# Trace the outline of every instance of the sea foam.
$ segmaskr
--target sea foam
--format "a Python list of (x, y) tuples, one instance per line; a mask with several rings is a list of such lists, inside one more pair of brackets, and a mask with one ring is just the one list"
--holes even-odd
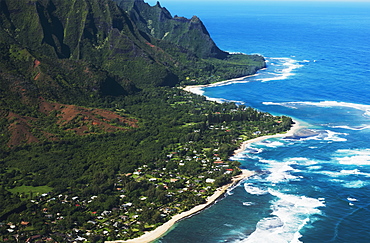
[(275, 148), (279, 147), (284, 146), (287, 144), (283, 143), (281, 139), (277, 140), (273, 139), (267, 139), (259, 142), (253, 143), (258, 146), (263, 146), (271, 148)]
[(335, 128), (339, 128), (343, 129), (359, 131), (361, 130), (370, 129), (370, 125), (362, 124), (364, 125), (357, 126), (353, 126), (353, 127), (346, 125), (331, 126), (329, 127)]
[(340, 164), (351, 165), (370, 165), (370, 149), (340, 149), (335, 152), (333, 156)]
[(323, 139), (329, 141), (344, 142), (348, 140), (345, 138), (339, 137), (342, 136), (346, 136), (350, 134), (346, 133), (341, 133), (328, 130), (326, 130), (327, 136)]
[(273, 162), (269, 164), (270, 168), (268, 169), (270, 173), (268, 177), (266, 178), (269, 182), (274, 183), (278, 183), (286, 181), (297, 180), (299, 180), (299, 177), (293, 175), (289, 172), (298, 172), (298, 170), (294, 169), (290, 166), (293, 163), (289, 161), (290, 162)]
[(279, 242), (283, 243), (292, 242), (300, 242), (299, 239), (301, 235), (299, 232), (303, 227), (314, 220), (314, 215), (321, 215), (320, 207), (325, 207), (325, 203), (323, 199), (321, 200), (304, 196), (285, 194), (272, 189), (268, 189), (270, 194), (277, 198), (271, 202), (271, 208), (272, 212), (270, 216), (262, 219), (258, 223), (254, 232), (245, 239), (236, 241), (242, 243), (249, 243), (254, 242), (258, 243), (262, 242), (266, 243)]
[(263, 195), (268, 194), (268, 190), (266, 189), (262, 189), (255, 186), (251, 186), (253, 185), (250, 183), (245, 183), (244, 185), (245, 191), (249, 193), (249, 194), (256, 195)]
[(344, 107), (351, 108), (364, 111), (367, 112), (370, 110), (370, 105), (359, 104), (353, 103), (342, 102), (334, 101), (321, 101), (319, 102), (292, 102), (278, 103), (274, 103), (272, 104), (281, 105), (287, 104), (294, 105), (305, 105), (309, 106), (326, 107)]
[(280, 70), (275, 69), (273, 74), (275, 75), (272, 77), (256, 79), (258, 81), (264, 82), (273, 81), (283, 80), (295, 74), (293, 72), (294, 70), (303, 66), (300, 62), (291, 58), (270, 58), (270, 62), (272, 62), (268, 65), (275, 66), (280, 66), (283, 68)]
[[(303, 106), (312, 106), (324, 108), (336, 107), (340, 107), (351, 108), (357, 110), (363, 111), (363, 116), (369, 118), (370, 116), (370, 105), (351, 103), (346, 102), (330, 101), (323, 101), (317, 102), (307, 101), (303, 101), (301, 102), (263, 102), (264, 105), (270, 105), (281, 106), (293, 109), (298, 109)], [(368, 127), (369, 125), (364, 124), (363, 127)]]
[(369, 185), (370, 183), (370, 182), (358, 180), (354, 181), (350, 181), (343, 184), (344, 187), (349, 188), (361, 188)]

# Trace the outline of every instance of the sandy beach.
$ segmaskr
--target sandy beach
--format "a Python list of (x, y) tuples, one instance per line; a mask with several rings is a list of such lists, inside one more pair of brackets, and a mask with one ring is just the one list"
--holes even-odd
[[(254, 173), (253, 171), (245, 170), (241, 170), (242, 173), (232, 178), (232, 182), (222, 187), (217, 189), (213, 195), (207, 198), (206, 203), (193, 207), (192, 209), (181, 213), (174, 216), (168, 221), (154, 230), (147, 232), (143, 235), (137, 238), (124, 241), (125, 240), (107, 241), (105, 242), (109, 243), (116, 243), (120, 242), (127, 243), (145, 243), (152, 242), (164, 235), (167, 232), (179, 221), (200, 212), (213, 204), (230, 188), (235, 185), (239, 182), (253, 175)], [(279, 134), (263, 136), (248, 140), (242, 143), (238, 149), (234, 151), (234, 155), (244, 151), (247, 145), (253, 143), (265, 140), (266, 139), (282, 137), (288, 137), (293, 136), (298, 130), (302, 128), (298, 121), (294, 120), (294, 124), (288, 132)], [(194, 86), (188, 86), (183, 89), (189, 92), (195, 93), (201, 95), (201, 89), (210, 85), (198, 85)], [(245, 77), (229, 80), (228, 80), (211, 85), (221, 85), (226, 83), (233, 82), (245, 79)]]
[(247, 82), (249, 81), (245, 80), (246, 78), (251, 77), (256, 75), (258, 74), (252, 74), (254, 75), (250, 75), (232, 79), (227, 80), (214, 83), (210, 84), (202, 85), (189, 85), (185, 87), (181, 88), (184, 90), (195, 94), (202, 95), (203, 93), (202, 88), (214, 86), (219, 86), (226, 85), (231, 83), (240, 82)]
[[(217, 189), (213, 195), (207, 198), (207, 202), (203, 204), (196, 206), (190, 210), (179, 214), (174, 216), (168, 221), (154, 230), (146, 233), (140, 237), (134, 239), (123, 241), (124, 240), (109, 241), (105, 242), (112, 243), (116, 243), (120, 242), (127, 243), (146, 243), (151, 242), (161, 237), (167, 232), (179, 221), (183, 219), (191, 216), (205, 209), (216, 202), (227, 190), (229, 188), (235, 185), (242, 180), (246, 179), (255, 173), (252, 171), (246, 170), (242, 170), (241, 169), (242, 173), (232, 178), (232, 182), (222, 187)], [(271, 135), (263, 136), (248, 140), (242, 143), (239, 149), (235, 150), (234, 153), (235, 154), (243, 152), (248, 144), (260, 141), (271, 138), (285, 137), (289, 137), (294, 135), (298, 130), (302, 128), (298, 121), (294, 120), (294, 123), (290, 130), (286, 133)]]
[[(259, 137), (245, 141), (241, 144), (240, 148), (234, 151), (234, 155), (244, 151), (245, 150), (247, 145), (253, 143), (261, 141), (267, 139), (272, 138), (285, 137), (289, 137), (294, 136), (295, 133), (302, 128), (300, 123), (296, 120), (293, 120), (294, 123), (290, 130), (286, 133), (277, 134), (264, 136)], [(192, 85), (184, 87), (183, 90), (196, 94), (201, 95), (203, 94), (202, 88), (214, 86), (219, 86), (224, 85), (235, 82), (241, 81), (245, 82), (245, 79), (252, 76), (257, 75), (255, 74), (253, 75), (237, 78), (223, 81), (211, 84), (203, 85)]]
[(295, 133), (297, 133), (302, 127), (300, 123), (296, 120), (293, 120), (294, 124), (293, 125), (289, 131), (285, 133), (281, 133), (272, 135), (268, 135), (254, 138), (243, 142), (239, 148), (240, 149), (238, 149), (234, 151), (234, 155), (244, 151), (246, 149), (247, 145), (253, 143), (261, 141), (272, 138), (287, 137), (293, 137)]
[(120, 242), (129, 243), (146, 243), (151, 242), (159, 238), (171, 229), (175, 223), (181, 220), (197, 213), (205, 209), (216, 202), (218, 198), (220, 198), (227, 190), (229, 188), (235, 185), (239, 182), (249, 177), (255, 173), (248, 170), (240, 170), (243, 172), (233, 178), (231, 183), (223, 186), (223, 187), (217, 189), (215, 193), (211, 196), (207, 198), (206, 203), (193, 207), (192, 209), (176, 215), (174, 216), (168, 221), (154, 230), (146, 233), (140, 237), (124, 241), (123, 240), (109, 241), (104, 242), (111, 243), (116, 243)]

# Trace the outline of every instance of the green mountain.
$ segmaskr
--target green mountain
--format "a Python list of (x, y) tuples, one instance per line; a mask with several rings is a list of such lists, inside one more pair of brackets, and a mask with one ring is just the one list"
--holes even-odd
[(252, 74), (265, 66), (264, 58), (257, 55), (232, 55), (222, 51), (215, 45), (201, 21), (196, 17), (189, 19), (173, 16), (158, 4), (151, 6), (141, 0), (0, 0), (0, 242), (50, 241), (57, 242), (75, 242), (82, 238), (90, 242), (133, 238), (164, 223), (174, 215), (201, 203), (220, 186), (229, 182), (231, 178), (239, 173), (238, 162), (227, 160), (242, 141), (256, 136), (286, 131), (292, 124), (291, 118), (278, 117), (231, 103), (219, 104), (181, 90), (180, 86), (191, 84), (205, 84)]
[[(174, 86), (180, 82), (186, 80), (184, 76), (184, 69), (189, 75), (197, 71), (198, 78), (205, 75), (210, 76), (217, 73), (222, 65), (216, 61), (222, 59), (233, 59), (234, 56), (222, 51), (215, 45), (201, 21), (195, 16), (191, 19), (176, 17), (172, 18), (170, 13), (158, 4), (152, 7), (140, 0), (130, 1), (119, 1), (119, 5), (110, 0), (97, 1), (93, 0), (69, 1), (57, 0), (29, 1), (23, 0), (17, 1), (1, 0), (0, 30), (3, 49), (24, 48), (34, 57), (42, 62), (50, 62), (54, 65), (60, 65), (52, 63), (62, 60), (74, 63), (79, 62), (106, 71), (109, 76), (126, 91), (134, 86), (140, 89), (152, 86)], [(234, 66), (243, 70), (229, 70), (224, 78), (249, 74), (264, 66), (264, 59), (258, 56), (245, 56), (243, 61)], [(203, 65), (208, 72), (198, 76), (198, 68)], [(203, 60), (212, 57), (216, 60)], [(101, 78), (100, 85), (104, 84)]]
[(113, 77), (116, 82), (124, 88), (131, 85), (141, 88), (149, 86), (174, 85), (178, 83), (178, 78), (171, 69), (176, 63), (165, 53), (161, 53), (150, 45), (150, 40), (146, 40), (141, 34), (125, 12), (110, 0), (100, 1), (89, 0), (75, 1), (52, 0), (38, 1), (13, 1), (1, 0), (1, 37), (3, 45), (8, 45), (3, 49), (11, 49), (10, 40), (14, 46), (26, 49), (34, 57), (43, 63), (48, 62), (57, 67), (59, 59), (63, 62), (80, 63), (94, 67), (107, 72), (109, 77)]
[[(40, 97), (48, 102), (85, 106), (100, 106), (101, 99), (112, 96), (118, 97), (134, 94), (144, 89), (163, 86), (177, 86), (181, 84), (204, 84), (251, 74), (266, 66), (263, 57), (256, 55), (231, 55), (222, 51), (215, 45), (201, 21), (196, 17), (189, 19), (174, 17), (158, 3), (153, 7), (141, 0), (118, 1), (106, 0), (82, 0), (78, 1), (52, 0), (13, 1), (9, 0), (0, 0), (0, 63), (1, 103), (2, 117), (9, 117), (9, 111), (19, 115), (33, 117), (37, 116), (42, 105)], [(33, 136), (26, 136), (23, 140), (28, 142)], [(36, 127), (28, 125), (31, 130)], [(46, 135), (39, 135), (45, 139)]]
[(221, 59), (226, 58), (228, 54), (218, 48), (211, 38), (206, 28), (198, 17), (194, 15), (191, 19), (175, 16), (174, 18), (167, 9), (162, 7), (158, 1), (155, 6), (151, 6), (142, 0), (115, 0), (121, 8), (128, 12), (131, 18), (141, 31), (158, 39), (167, 41), (183, 47), (191, 51), (196, 55), (203, 58), (215, 57)]

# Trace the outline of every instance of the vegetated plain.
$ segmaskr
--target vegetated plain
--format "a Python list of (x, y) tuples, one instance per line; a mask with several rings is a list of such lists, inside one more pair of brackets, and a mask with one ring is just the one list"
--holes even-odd
[[(37, 239), (65, 242), (86, 239), (90, 242), (138, 237), (146, 230), (153, 229), (173, 216), (203, 202), (216, 188), (229, 182), (231, 177), (239, 173), (238, 162), (227, 160), (243, 140), (259, 135), (272, 134), (288, 130), (293, 122), (287, 117), (278, 117), (233, 103), (216, 103), (178, 88), (183, 84), (204, 84), (254, 73), (265, 66), (262, 56), (232, 55), (217, 49), (199, 18), (186, 19), (171, 15), (158, 4), (152, 7), (140, 0), (130, 1), (125, 5), (110, 0), (58, 1), (14, 1), (2, 0), (0, 15), (0, 97), (0, 200), (0, 223), (1, 241), (22, 241)], [(166, 33), (159, 39), (157, 33)], [(173, 29), (182, 30), (175, 35)]]

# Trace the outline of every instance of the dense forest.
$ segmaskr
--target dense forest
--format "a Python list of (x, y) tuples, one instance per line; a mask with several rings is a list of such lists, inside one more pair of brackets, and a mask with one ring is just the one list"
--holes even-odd
[[(156, 88), (125, 97), (109, 98), (101, 102), (105, 110), (137, 118), (136, 127), (116, 132), (90, 132), (83, 135), (74, 134), (67, 136), (62, 135), (63, 131), (70, 129), (63, 126), (55, 127), (61, 134), (59, 139), (20, 146), (2, 153), (0, 170), (2, 203), (2, 221), (16, 226), (15, 230), (25, 239), (34, 235), (48, 236), (57, 241), (73, 240), (82, 236), (92, 242), (109, 239), (125, 239), (139, 236), (145, 230), (150, 230), (167, 220), (172, 216), (202, 202), (218, 187), (228, 182), (232, 176), (238, 173), (238, 162), (227, 160), (243, 140), (261, 135), (281, 132), (290, 129), (291, 119), (286, 117), (277, 117), (232, 103), (218, 103), (207, 101), (202, 97), (188, 93), (177, 88)], [(1, 229), (4, 236), (14, 235), (4, 225)], [(69, 127), (83, 126), (77, 118)], [(214, 179), (213, 183), (206, 183), (206, 179)], [(28, 222), (26, 226), (19, 225), (20, 222)]]
[(174, 215), (201, 203), (220, 186), (228, 183), (232, 177), (239, 173), (239, 163), (228, 159), (242, 141), (258, 136), (283, 132), (291, 128), (292, 120), (287, 117), (278, 117), (235, 103), (219, 103), (208, 101), (203, 97), (186, 92), (180, 88), (188, 84), (205, 84), (255, 73), (266, 65), (262, 56), (253, 55), (234, 55), (221, 51), (213, 42), (199, 18), (188, 19), (172, 15), (159, 4), (150, 6), (141, 0), (120, 1), (104, 0), (83, 0), (79, 1), (53, 0), (12, 1), (0, 0), (0, 233), (0, 240), (4, 242), (101, 242), (108, 240), (133, 238), (164, 223)]

